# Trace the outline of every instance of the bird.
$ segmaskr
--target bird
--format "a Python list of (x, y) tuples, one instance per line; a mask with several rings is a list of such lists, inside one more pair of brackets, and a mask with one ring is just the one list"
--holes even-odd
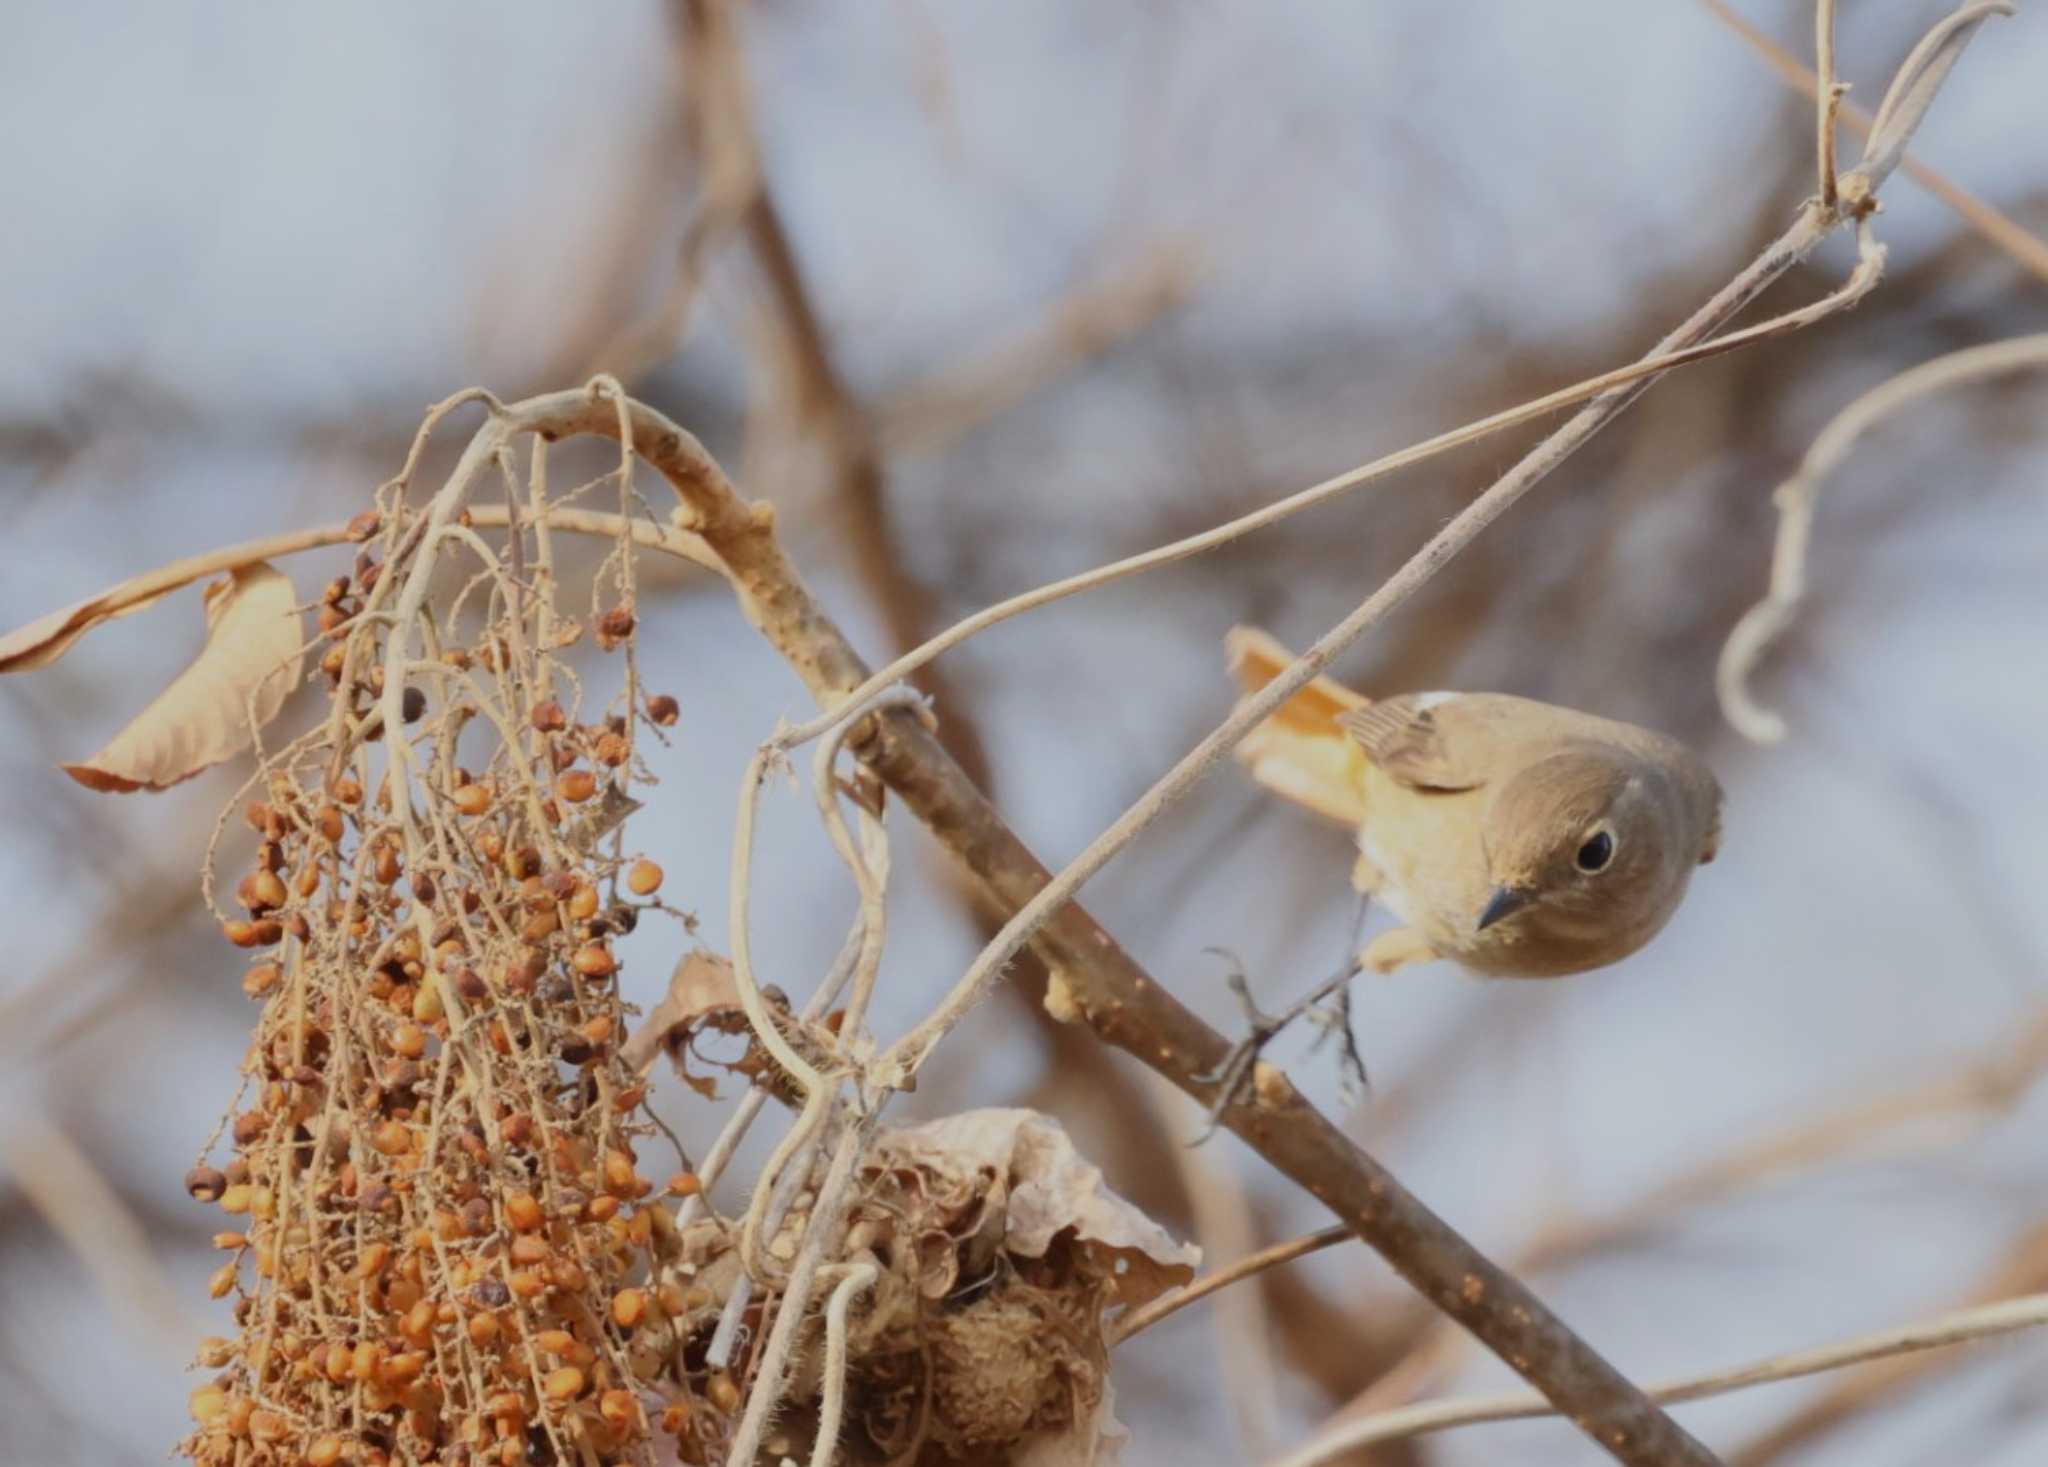
[[(1319, 676), (1252, 730), (1235, 752), (1254, 780), (1276, 794), (1352, 828), (1357, 850), (1351, 883), (1402, 921), (1357, 954), (1357, 967), (1380, 973), (1444, 958), (1484, 978), (1554, 978), (1609, 966), (1645, 947), (1679, 907), (1695, 868), (1714, 859), (1721, 840), (1722, 787), (1701, 757), (1676, 738), (1630, 724), (1516, 696), (1482, 692), (1423, 692), (1371, 699)], [(1229, 663), (1246, 697), (1264, 687), (1294, 660), (1283, 645), (1257, 628), (1237, 627), (1225, 639)]]

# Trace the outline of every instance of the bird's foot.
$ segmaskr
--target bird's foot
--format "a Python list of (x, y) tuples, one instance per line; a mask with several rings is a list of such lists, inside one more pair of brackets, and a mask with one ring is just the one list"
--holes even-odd
[[(1205, 1127), (1190, 1145), (1201, 1145), (1217, 1130), (1225, 1113), (1240, 1100), (1253, 1077), (1263, 1049), (1278, 1034), (1306, 1013), (1327, 1033), (1340, 1032), (1348, 1087), (1354, 1074), (1361, 1089), (1366, 1079), (1349, 1022), (1348, 984), (1361, 969), (1352, 962), (1279, 1015), (1266, 1012), (1252, 998), (1243, 968), (1233, 955), (1218, 949), (1210, 949), (1233, 964), (1226, 981), (1245, 1014), (1248, 1032), (1212, 1070), (1193, 1077), (1200, 1083), (1215, 1086), (1207, 1113)], [(1334, 994), (1338, 997), (1334, 1013), (1326, 1013), (1318, 1007)]]

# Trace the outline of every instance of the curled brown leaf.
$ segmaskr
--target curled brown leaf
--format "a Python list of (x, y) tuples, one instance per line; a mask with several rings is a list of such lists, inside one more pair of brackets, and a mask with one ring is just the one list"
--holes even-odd
[[(62, 766), (79, 783), (103, 793), (166, 789), (244, 751), (277, 713), (299, 681), (303, 659), (302, 626), (291, 581), (265, 562), (239, 567), (206, 588), (207, 641), (200, 653), (126, 728), (89, 760)], [(29, 666), (52, 660), (90, 627), (133, 606), (82, 616), (79, 608), (57, 613), (8, 639), (9, 648), (22, 641)], [(25, 635), (50, 624), (39, 646), (26, 646)]]

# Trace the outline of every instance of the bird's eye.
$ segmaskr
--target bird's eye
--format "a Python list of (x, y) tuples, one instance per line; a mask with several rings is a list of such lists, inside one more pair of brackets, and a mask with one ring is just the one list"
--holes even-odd
[(1578, 868), (1583, 872), (1596, 873), (1606, 868), (1612, 859), (1615, 847), (1613, 836), (1607, 830), (1599, 830), (1586, 839), (1576, 852), (1575, 860)]

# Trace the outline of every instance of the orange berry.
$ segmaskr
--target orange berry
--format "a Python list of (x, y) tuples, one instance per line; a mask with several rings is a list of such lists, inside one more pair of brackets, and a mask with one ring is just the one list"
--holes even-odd
[(684, 1171), (673, 1175), (666, 1184), (666, 1189), (669, 1194), (678, 1197), (686, 1197), (698, 1194), (702, 1189), (701, 1179), (694, 1172)]
[(235, 1286), (237, 1277), (237, 1263), (230, 1261), (219, 1268), (209, 1277), (208, 1284), (209, 1298), (220, 1299), (232, 1291)]
[(568, 1401), (581, 1393), (585, 1384), (583, 1372), (575, 1367), (565, 1366), (551, 1372), (545, 1377), (544, 1392), (548, 1400), (559, 1403)]
[(253, 998), (261, 997), (277, 987), (281, 979), (281, 969), (274, 963), (263, 963), (252, 967), (247, 971), (242, 981), (244, 993)]
[(627, 1288), (619, 1291), (612, 1299), (610, 1308), (613, 1320), (619, 1327), (629, 1330), (637, 1326), (646, 1313), (647, 1297), (643, 1290), (636, 1288)]
[(637, 1400), (631, 1391), (614, 1389), (604, 1393), (599, 1402), (599, 1414), (613, 1429), (623, 1432), (631, 1428), (638, 1418)]
[(604, 1161), (604, 1181), (607, 1189), (616, 1195), (631, 1195), (638, 1180), (632, 1157), (623, 1151), (614, 1150), (607, 1154)]
[(188, 1398), (188, 1408), (194, 1419), (202, 1423), (210, 1423), (220, 1418), (227, 1410), (227, 1394), (220, 1385), (207, 1385), (194, 1390)]
[(333, 1467), (341, 1458), (343, 1450), (343, 1440), (336, 1434), (328, 1433), (315, 1440), (307, 1451), (305, 1459), (307, 1467)]
[(428, 1357), (424, 1351), (414, 1351), (392, 1356), (386, 1361), (378, 1372), (379, 1380), (388, 1387), (404, 1385), (416, 1379), (423, 1373)]
[(598, 892), (592, 884), (581, 883), (571, 892), (567, 905), (570, 916), (577, 921), (587, 921), (596, 914), (600, 904)]
[(711, 1402), (720, 1412), (729, 1414), (739, 1405), (740, 1399), (739, 1389), (728, 1372), (718, 1371), (710, 1380), (707, 1387), (707, 1395)]
[(489, 791), (483, 785), (472, 783), (461, 787), (453, 793), (452, 802), (461, 814), (472, 817), (479, 816), (487, 811), (491, 803)]
[(426, 1046), (426, 1036), (424, 1030), (415, 1024), (403, 1024), (394, 1031), (391, 1040), (391, 1046), (394, 1052), (407, 1059), (417, 1059), (424, 1053)]
[(644, 897), (653, 894), (662, 884), (664, 873), (661, 867), (652, 861), (643, 859), (634, 864), (627, 875), (627, 886), (633, 894)]
[(224, 1212), (237, 1215), (249, 1212), (253, 1201), (254, 1189), (247, 1182), (228, 1186), (219, 1198), (219, 1204)]
[(539, 1228), (544, 1221), (544, 1213), (538, 1201), (529, 1193), (517, 1193), (507, 1200), (505, 1206), (507, 1219), (515, 1229), (521, 1232), (531, 1232)]
[(488, 1313), (478, 1313), (470, 1317), (464, 1329), (472, 1345), (480, 1349), (488, 1347), (498, 1336), (499, 1326), (495, 1316)]
[(410, 1131), (404, 1123), (395, 1119), (391, 1119), (380, 1124), (372, 1135), (371, 1144), (378, 1151), (386, 1155), (397, 1156), (410, 1150), (412, 1139)]
[(555, 786), (556, 795), (566, 804), (579, 804), (591, 799), (597, 792), (596, 776), (590, 770), (571, 770), (558, 777)]
[(618, 964), (610, 950), (601, 943), (590, 943), (579, 949), (574, 956), (573, 965), (579, 973), (586, 977), (596, 979), (606, 978), (616, 972)]

